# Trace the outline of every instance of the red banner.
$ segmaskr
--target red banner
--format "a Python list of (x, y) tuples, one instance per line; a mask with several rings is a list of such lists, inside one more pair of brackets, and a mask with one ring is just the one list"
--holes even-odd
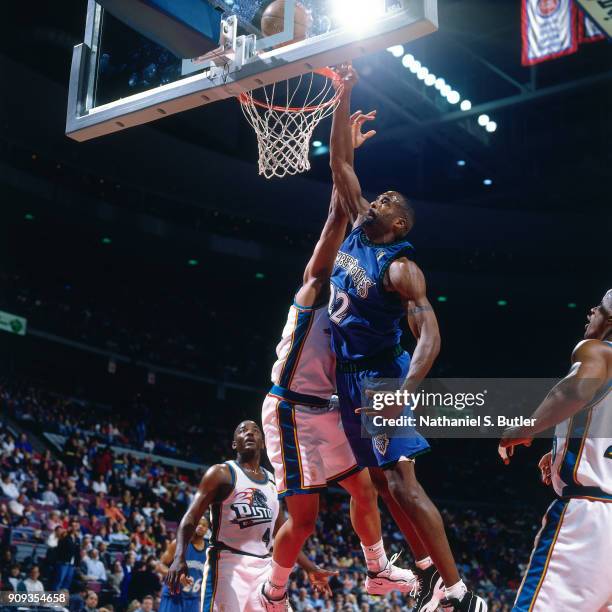
[(573, 0), (523, 0), (522, 9), (522, 38), (523, 42), (522, 65), (529, 66), (574, 53), (578, 50), (579, 36), (577, 14), (577, 9)]

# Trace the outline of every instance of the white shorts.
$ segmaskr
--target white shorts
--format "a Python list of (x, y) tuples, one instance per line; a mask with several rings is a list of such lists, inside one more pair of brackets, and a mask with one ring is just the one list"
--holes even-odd
[(219, 550), (212, 547), (207, 550), (207, 558), (204, 571), (201, 612), (261, 612), (261, 607), (258, 603), (259, 592), (271, 569), (271, 557), (262, 558), (234, 553), (226, 550)]
[(342, 480), (359, 471), (355, 458), (343, 429), (339, 409), (319, 408), (299, 405), (275, 395), (268, 394), (264, 401), (262, 411), (262, 421), (268, 457), (274, 469), (276, 484), (280, 498), (298, 494), (318, 493), (326, 489), (328, 484)]
[(513, 610), (517, 612), (548, 612), (552, 611), (597, 612), (612, 612), (612, 503), (582, 499), (570, 499), (569, 501), (557, 500), (551, 504), (544, 517), (541, 529), (536, 538), (528, 568), (518, 593)]

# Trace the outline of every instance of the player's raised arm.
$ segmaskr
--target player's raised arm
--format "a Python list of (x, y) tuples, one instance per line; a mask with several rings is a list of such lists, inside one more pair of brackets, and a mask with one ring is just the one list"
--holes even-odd
[(361, 187), (354, 170), (354, 145), (350, 110), (352, 89), (357, 81), (357, 75), (352, 66), (339, 68), (343, 81), (343, 88), (341, 93), (339, 106), (334, 113), (330, 145), (330, 164), (332, 171), (334, 183), (342, 199), (349, 210), (353, 221), (357, 219), (367, 211), (369, 204), (362, 194)]
[(173, 560), (165, 579), (172, 593), (179, 593), (181, 578), (187, 575), (188, 570), (185, 558), (187, 547), (193, 536), (198, 523), (211, 503), (228, 492), (232, 486), (232, 481), (228, 465), (222, 464), (211, 466), (202, 478), (195, 495), (186, 513), (182, 519), (177, 530), (176, 547)]
[(388, 278), (389, 288), (397, 293), (405, 305), (408, 324), (417, 341), (406, 380), (401, 390), (415, 391), (422, 380), (426, 377), (439, 353), (441, 344), (441, 340), (437, 318), (427, 297), (425, 277), (419, 267), (413, 262), (405, 258), (401, 258), (390, 265)]
[(584, 340), (577, 345), (572, 354), (572, 366), (567, 376), (554, 386), (540, 405), (530, 417), (533, 421), (533, 426), (511, 427), (505, 430), (499, 446), (507, 449), (507, 456), (503, 462), (508, 463), (515, 446), (524, 445), (529, 445), (535, 435), (559, 424), (583, 410), (593, 398), (597, 392), (610, 378), (610, 366), (608, 362), (609, 350), (604, 343), (597, 340)]

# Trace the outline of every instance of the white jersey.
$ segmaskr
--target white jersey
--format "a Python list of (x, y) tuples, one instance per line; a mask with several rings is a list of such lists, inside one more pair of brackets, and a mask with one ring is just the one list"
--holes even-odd
[(272, 382), (276, 385), (292, 392), (324, 399), (328, 399), (336, 392), (336, 382), (335, 371), (336, 363), (335, 356), (331, 348), (331, 333), (327, 306), (316, 308), (303, 307), (294, 303), (290, 308), (287, 322), (282, 333), (282, 338), (276, 349), (278, 359), (272, 369)]
[(209, 544), (216, 549), (227, 549), (253, 556), (265, 557), (269, 555), (272, 542), (272, 536), (279, 511), (278, 493), (272, 475), (264, 468), (265, 479), (259, 481), (249, 477), (236, 461), (227, 461), (232, 477), (232, 489), (226, 500), (211, 505), (211, 524), (212, 536)]
[[(555, 491), (560, 497), (581, 497), (612, 500), (612, 381), (608, 381), (586, 408), (556, 427), (553, 451), (552, 480)], [(606, 343), (612, 347), (612, 342)]]

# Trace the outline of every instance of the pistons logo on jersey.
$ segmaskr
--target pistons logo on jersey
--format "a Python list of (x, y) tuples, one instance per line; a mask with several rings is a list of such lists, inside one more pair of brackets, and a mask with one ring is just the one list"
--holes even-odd
[(249, 488), (236, 493), (231, 508), (235, 514), (235, 518), (231, 519), (231, 523), (239, 525), (241, 530), (255, 525), (259, 525), (272, 522), (272, 511), (268, 505), (266, 496), (262, 491), (256, 488)]

